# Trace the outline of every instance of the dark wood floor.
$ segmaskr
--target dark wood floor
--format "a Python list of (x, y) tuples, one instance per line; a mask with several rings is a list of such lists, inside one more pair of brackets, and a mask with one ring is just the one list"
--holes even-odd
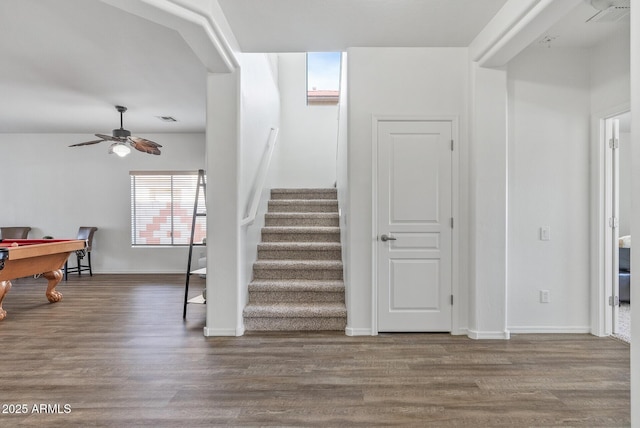
[[(186, 323), (182, 319), (183, 276), (84, 275), (80, 280), (76, 275), (58, 287), (64, 294), (64, 301), (50, 305), (44, 296), (45, 280), (18, 279), (4, 301), (9, 317), (0, 323), (1, 362), (0, 366), (0, 426), (112, 426), (116, 427), (275, 426), (467, 426), (471, 427), (580, 426), (617, 427), (630, 425), (629, 345), (614, 339), (580, 335), (517, 335), (509, 341), (477, 341), (445, 334), (390, 334), (373, 337), (347, 337), (340, 333), (294, 334), (250, 334), (237, 338), (204, 338), (205, 307), (190, 304)], [(24, 403), (27, 414), (1, 413), (14, 411)], [(195, 278), (194, 293), (202, 280)]]

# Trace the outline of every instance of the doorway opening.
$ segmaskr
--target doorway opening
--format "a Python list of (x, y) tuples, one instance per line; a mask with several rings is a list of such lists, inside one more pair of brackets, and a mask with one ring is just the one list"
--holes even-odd
[(631, 216), (631, 199), (630, 112), (626, 112), (604, 119), (605, 169), (605, 217), (607, 224), (605, 231), (605, 252), (604, 256), (605, 290), (608, 297), (605, 301), (605, 311), (608, 327), (606, 332), (630, 343), (630, 283), (631, 271), (630, 262), (631, 240), (630, 224)]

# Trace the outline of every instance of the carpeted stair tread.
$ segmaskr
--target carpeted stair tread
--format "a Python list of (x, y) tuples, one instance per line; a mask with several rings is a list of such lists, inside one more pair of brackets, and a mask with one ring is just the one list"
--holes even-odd
[(265, 218), (265, 226), (339, 226), (339, 217), (337, 212), (308, 212), (304, 213), (294, 212), (280, 212), (276, 213), (266, 213)]
[(325, 206), (323, 205), (337, 206), (337, 199), (275, 199), (271, 199), (268, 203), (275, 206), (280, 205), (302, 205)]
[(284, 199), (337, 199), (337, 193), (336, 189), (312, 188), (300, 188), (296, 189), (271, 189), (271, 200)]
[(297, 318), (307, 318), (312, 317), (325, 318), (346, 317), (347, 313), (345, 303), (272, 303), (270, 304), (248, 304), (245, 308), (243, 314), (246, 317), (269, 318), (280, 318), (284, 317)]
[(289, 331), (293, 332), (306, 331), (344, 331), (346, 327), (346, 315), (339, 317), (298, 317), (294, 318), (290, 317), (245, 317), (245, 326), (248, 331)]
[(345, 290), (344, 281), (340, 280), (254, 280), (249, 285), (249, 292), (256, 291), (262, 292), (267, 291), (281, 292), (286, 291), (301, 292), (299, 291), (318, 292), (339, 292)]
[(295, 331), (344, 330), (346, 326), (345, 288), (344, 284), (337, 195), (336, 188), (324, 189), (302, 188), (298, 189), (272, 189), (262, 233), (262, 242), (257, 246), (258, 257), (253, 266), (253, 279), (248, 286), (248, 303), (243, 312), (245, 328), (249, 331)]
[(259, 260), (254, 263), (253, 270), (253, 279), (280, 279), (319, 280), (343, 280), (343, 267), (341, 261), (329, 260)]
[(254, 269), (280, 269), (284, 270), (297, 269), (312, 269), (335, 270), (342, 270), (343, 266), (342, 261), (334, 260), (257, 260), (254, 264)]
[(262, 242), (340, 242), (340, 228), (332, 226), (268, 226), (261, 229)]
[(263, 233), (285, 234), (289, 233), (294, 234), (317, 233), (321, 233), (334, 234), (340, 232), (340, 228), (332, 226), (269, 226), (261, 228)]
[(342, 245), (338, 242), (263, 242), (258, 244), (258, 249), (271, 250), (286, 250), (309, 251), (332, 250), (340, 250)]
[(258, 259), (263, 260), (281, 260), (285, 259), (296, 260), (341, 260), (341, 244), (338, 242), (263, 242), (258, 245)]
[(271, 212), (338, 212), (338, 201), (334, 199), (325, 200), (321, 199), (314, 200), (294, 199), (283, 199), (275, 200), (273, 199), (268, 202), (268, 211)]
[(304, 218), (319, 218), (326, 219), (326, 218), (333, 219), (338, 219), (338, 213), (328, 212), (277, 212), (275, 213), (266, 213), (266, 218), (285, 218), (289, 219)]

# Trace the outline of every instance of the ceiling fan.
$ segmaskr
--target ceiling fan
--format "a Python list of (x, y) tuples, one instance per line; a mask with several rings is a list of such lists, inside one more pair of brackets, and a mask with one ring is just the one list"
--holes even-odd
[(120, 128), (112, 130), (112, 136), (101, 134), (94, 134), (101, 139), (71, 145), (68, 147), (73, 147), (97, 144), (104, 141), (114, 141), (109, 148), (109, 154), (114, 153), (121, 157), (123, 157), (130, 153), (131, 150), (128, 145), (142, 152), (157, 155), (161, 154), (159, 148), (161, 145), (150, 140), (139, 137), (131, 136), (131, 132), (123, 128), (123, 114), (128, 109), (123, 106), (115, 106), (116, 110), (120, 113)]

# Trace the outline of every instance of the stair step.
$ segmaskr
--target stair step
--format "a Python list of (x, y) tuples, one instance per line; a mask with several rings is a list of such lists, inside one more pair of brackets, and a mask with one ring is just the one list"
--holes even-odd
[(265, 218), (265, 226), (310, 226), (331, 227), (335, 227), (339, 226), (339, 218), (338, 213), (284, 213), (266, 213)]
[(255, 280), (250, 283), (248, 288), (249, 292), (249, 303), (252, 304), (289, 302), (294, 303), (344, 303), (344, 293), (345, 291), (344, 282), (340, 280), (329, 280), (325, 281), (313, 280)]
[(344, 281), (340, 280), (254, 280), (249, 285), (249, 291), (255, 290), (268, 291), (274, 291), (278, 292), (285, 291), (298, 291), (302, 292), (307, 291), (311, 292), (320, 291), (343, 292), (345, 288)]
[(340, 242), (340, 227), (264, 227), (262, 230), (262, 242)]
[(298, 330), (343, 330), (346, 326), (346, 308), (344, 303), (308, 303), (304, 304), (292, 303), (278, 303), (265, 305), (259, 304), (248, 304), (243, 311), (246, 329), (250, 331), (275, 331)]
[(320, 304), (304, 303), (300, 304), (296, 303), (281, 303), (279, 304), (273, 304), (265, 305), (255, 304), (247, 305), (244, 310), (243, 314), (248, 317), (286, 317), (299, 318), (322, 317), (344, 317), (347, 315), (345, 303), (332, 303)]
[(289, 317), (285, 318), (273, 317), (247, 317), (243, 320), (246, 331), (344, 331), (346, 327), (346, 317), (329, 317), (315, 318), (307, 317), (293, 318)]
[(338, 242), (265, 242), (258, 244), (258, 260), (341, 260), (341, 244)]
[(271, 189), (271, 200), (284, 199), (337, 199), (337, 190), (334, 188), (301, 188), (297, 189)]
[(338, 212), (338, 200), (307, 200), (285, 199), (279, 200), (270, 200), (268, 203), (268, 212), (272, 213), (277, 212), (294, 212), (298, 213), (309, 212)]
[(317, 280), (339, 280), (343, 279), (343, 266), (341, 261), (325, 260), (259, 260), (255, 262), (253, 267), (254, 279), (294, 279)]
[(272, 189), (265, 220), (265, 226), (262, 230), (262, 241), (258, 246), (258, 259), (253, 266), (253, 280), (248, 287), (248, 303), (243, 312), (245, 329), (249, 331), (344, 330), (346, 326), (345, 286), (343, 280), (343, 270), (338, 209), (337, 190), (333, 189)]

